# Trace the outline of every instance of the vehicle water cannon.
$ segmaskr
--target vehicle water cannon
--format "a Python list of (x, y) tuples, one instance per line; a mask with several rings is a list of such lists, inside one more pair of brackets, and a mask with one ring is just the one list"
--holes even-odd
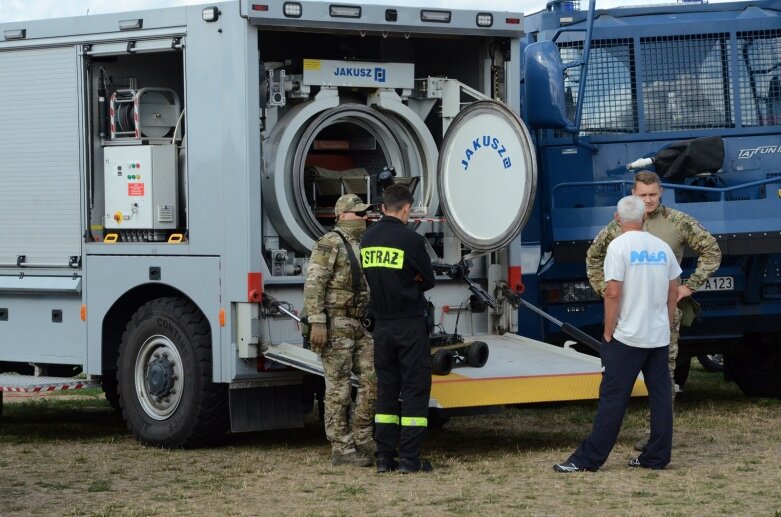
[(704, 137), (678, 141), (671, 143), (659, 151), (652, 157), (641, 158), (626, 165), (628, 170), (634, 170), (654, 165), (657, 174), (665, 181), (682, 181), (690, 177), (705, 173), (714, 173), (723, 167), (725, 152), (723, 139), (718, 136), (713, 137)]
[(634, 170), (646, 168), (655, 164), (655, 160), (651, 157), (647, 158), (642, 158), (634, 161), (626, 165), (627, 170), (631, 171)]

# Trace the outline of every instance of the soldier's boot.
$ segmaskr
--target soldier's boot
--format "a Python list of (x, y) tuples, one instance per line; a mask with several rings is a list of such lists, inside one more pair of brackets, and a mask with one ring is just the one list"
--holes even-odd
[(398, 471), (402, 474), (419, 473), (428, 473), (433, 471), (434, 469), (432, 465), (429, 461), (419, 460), (410, 460), (403, 457), (399, 462), (399, 466)]
[(372, 460), (370, 457), (360, 454), (356, 451), (352, 451), (344, 454), (334, 452), (331, 459), (332, 465), (336, 466), (345, 465), (363, 467), (370, 467), (372, 464)]
[(377, 450), (376, 444), (373, 440), (365, 443), (356, 443), (355, 447), (358, 453), (359, 454), (370, 458), (374, 458)]

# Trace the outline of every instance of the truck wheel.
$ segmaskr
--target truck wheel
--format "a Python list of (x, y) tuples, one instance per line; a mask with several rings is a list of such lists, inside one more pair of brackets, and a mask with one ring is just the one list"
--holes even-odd
[(119, 394), (117, 384), (117, 379), (116, 370), (110, 370), (104, 372), (101, 379), (101, 385), (106, 399), (112, 408), (117, 411), (121, 411), (119, 401)]
[(432, 370), (435, 375), (447, 375), (451, 372), (453, 364), (453, 354), (448, 350), (439, 350), (434, 355), (432, 359)]
[(676, 366), (673, 372), (673, 379), (675, 384), (682, 389), (683, 389), (688, 379), (690, 373), (692, 356), (687, 354), (682, 354), (680, 352), (676, 360)]
[(705, 370), (709, 372), (719, 372), (723, 371), (724, 367), (724, 362), (722, 354), (700, 354), (696, 356), (698, 360)]
[(781, 369), (781, 347), (774, 342), (775, 335), (762, 336), (754, 335), (744, 336), (741, 342), (741, 352), (725, 354), (724, 359), (725, 377), (735, 381), (739, 388), (748, 396), (760, 396), (781, 397), (781, 377), (779, 373)]
[(224, 435), (228, 421), (227, 385), (212, 383), (212, 357), (210, 328), (202, 313), (189, 301), (176, 297), (167, 297), (150, 301), (137, 310), (130, 320), (122, 337), (119, 351), (117, 376), (120, 407), (128, 428), (141, 443), (174, 448), (194, 446), (212, 443)]
[(486, 342), (479, 341), (475, 341), (468, 346), (466, 355), (468, 364), (473, 367), (480, 368), (486, 364), (489, 356), (489, 348)]

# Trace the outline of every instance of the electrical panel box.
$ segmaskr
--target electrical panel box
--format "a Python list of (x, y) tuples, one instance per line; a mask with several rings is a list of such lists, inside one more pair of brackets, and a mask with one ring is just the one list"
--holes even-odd
[(104, 228), (109, 229), (176, 229), (178, 224), (176, 151), (174, 145), (136, 145), (134, 146), (108, 146), (104, 148), (104, 175), (105, 209)]

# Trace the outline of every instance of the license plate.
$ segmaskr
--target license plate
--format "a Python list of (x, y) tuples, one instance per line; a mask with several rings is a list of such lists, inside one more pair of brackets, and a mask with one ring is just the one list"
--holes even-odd
[(699, 291), (730, 291), (735, 289), (734, 277), (730, 276), (723, 276), (719, 277), (711, 277), (706, 280), (704, 284), (700, 287)]

